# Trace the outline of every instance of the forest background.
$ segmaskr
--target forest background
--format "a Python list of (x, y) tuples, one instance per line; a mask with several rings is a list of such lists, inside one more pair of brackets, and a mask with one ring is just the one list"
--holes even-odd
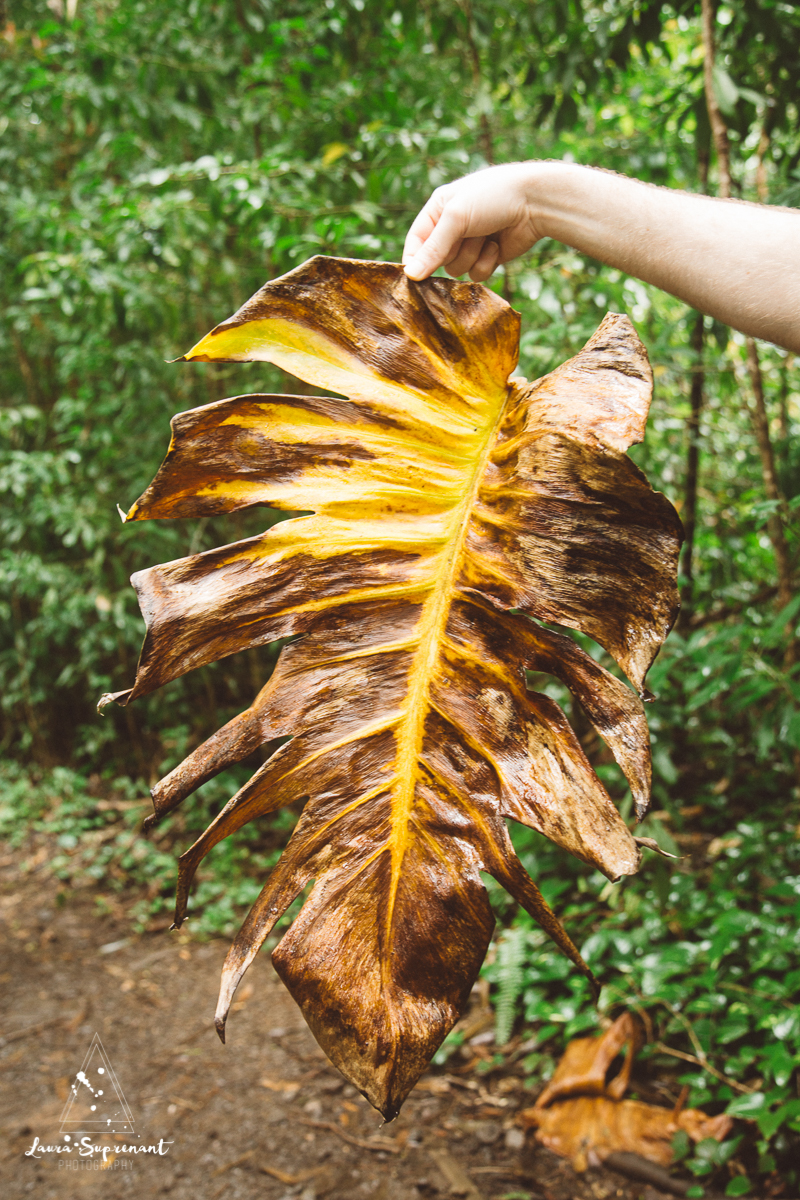
[[(267, 365), (169, 364), (266, 281), (318, 253), (397, 261), (409, 222), (436, 185), (489, 163), (534, 157), (584, 162), (686, 190), (726, 191), (719, 137), (728, 136), (734, 197), (800, 206), (800, 10), (773, 0), (732, 0), (711, 14), (717, 57), (706, 88), (700, 4), (573, 0), (227, 0), (174, 4), (159, 0), (0, 0), (0, 526), (1, 831), (21, 856), (44, 844), (64, 891), (91, 885), (101, 912), (122, 903), (137, 928), (166, 927), (179, 853), (243, 781), (236, 770), (210, 782), (147, 841), (140, 832), (149, 786), (254, 697), (275, 661), (276, 647), (253, 650), (195, 672), (127, 709), (95, 715), (98, 695), (130, 685), (144, 628), (128, 578), (133, 570), (248, 536), (280, 518), (269, 510), (204, 521), (123, 526), (118, 517), (149, 483), (167, 448), (171, 414), (239, 392), (304, 390)], [(697, 1185), (795, 1196), (800, 1126), (800, 812), (800, 662), (797, 654), (800, 467), (800, 366), (788, 352), (746, 339), (658, 291), (547, 239), (490, 281), (522, 314), (521, 373), (536, 378), (578, 350), (607, 310), (629, 313), (651, 355), (657, 383), (646, 442), (632, 455), (680, 510), (686, 528), (680, 621), (650, 674), (655, 809), (641, 829), (679, 859), (649, 858), (639, 876), (613, 886), (527, 830), (513, 830), (523, 860), (605, 984), (598, 1014), (581, 979), (497, 887), (490, 888), (500, 925), (485, 973), (493, 991), (498, 1049), (524, 1022), (530, 1087), (547, 1077), (566, 1040), (627, 1005), (641, 1014), (649, 1035), (650, 1072), (694, 1104), (742, 1118), (727, 1143), (676, 1146)], [(195, 935), (232, 932), (278, 855), (297, 812), (243, 830), (210, 854), (194, 897)], [(627, 817), (632, 810), (623, 777), (579, 710), (571, 713), (588, 754)], [(533, 682), (569, 708), (568, 695), (545, 677)]]

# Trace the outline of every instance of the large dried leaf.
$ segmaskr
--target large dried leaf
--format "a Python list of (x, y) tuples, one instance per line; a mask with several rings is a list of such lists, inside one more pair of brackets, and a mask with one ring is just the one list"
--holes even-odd
[[(632, 1153), (661, 1166), (669, 1166), (673, 1161), (672, 1138), (681, 1130), (696, 1143), (711, 1137), (721, 1142), (732, 1128), (732, 1118), (724, 1114), (712, 1117), (700, 1110), (686, 1109), (679, 1105), (673, 1110), (623, 1098), (629, 1082), (633, 1060), (642, 1039), (640, 1026), (630, 1013), (624, 1013), (599, 1037), (574, 1039), (568, 1045), (551, 1081), (539, 1096), (534, 1106), (521, 1114), (524, 1123), (535, 1128), (537, 1139), (557, 1154), (570, 1159), (577, 1172), (599, 1165), (614, 1153)], [(616, 1076), (608, 1078), (613, 1062), (626, 1046), (627, 1050), (623, 1066)]]
[(222, 1031), (234, 989), (280, 915), (307, 884), (315, 881), (303, 908), (272, 958), (328, 1055), (385, 1115), (392, 1117), (464, 1006), (489, 942), (494, 921), (479, 872), (488, 871), (530, 912), (584, 972), (590, 972), (514, 854), (505, 821), (509, 817), (534, 828), (614, 879), (637, 870), (640, 853), (557, 703), (527, 688), (525, 670), (551, 673), (571, 689), (628, 777), (640, 814), (648, 803), (650, 771), (647, 729), (640, 697), (565, 637), (530, 618), (583, 630), (611, 653), (638, 689), (676, 614), (675, 570), (681, 529), (673, 509), (623, 453), (643, 432), (652, 385), (646, 354), (627, 318), (609, 314), (582, 352), (541, 382), (508, 382), (518, 354), (519, 316), (482, 286), (436, 279), (414, 284), (395, 265), (316, 258), (265, 287), (185, 356), (194, 361), (268, 361), (348, 399), (267, 395), (236, 397), (176, 416), (167, 460), (127, 519), (201, 517), (259, 505), (312, 512), (244, 542), (142, 571), (133, 578), (148, 628), (134, 687), (111, 698), (126, 703), (207, 662), (289, 635), (305, 635), (283, 649), (275, 673), (249, 709), (220, 730), (153, 790), (156, 818), (169, 811), (205, 780), (274, 737), (293, 737), (258, 770), (181, 860), (176, 922), (181, 923), (196, 866), (214, 844), (253, 818), (305, 799), (301, 820), (228, 954), (217, 1016)]
[(574, 1170), (581, 1172), (592, 1166), (598, 1166), (613, 1154), (632, 1153), (661, 1166), (670, 1166), (674, 1158), (672, 1143), (675, 1134), (682, 1131), (695, 1143), (711, 1138), (721, 1142), (731, 1130), (732, 1118), (723, 1114), (711, 1116), (698, 1109), (671, 1110), (635, 1100), (616, 1100), (603, 1096), (583, 1096), (563, 1101), (548, 1108), (527, 1110), (523, 1115), (526, 1123), (535, 1127), (537, 1139), (555, 1153), (571, 1160)]

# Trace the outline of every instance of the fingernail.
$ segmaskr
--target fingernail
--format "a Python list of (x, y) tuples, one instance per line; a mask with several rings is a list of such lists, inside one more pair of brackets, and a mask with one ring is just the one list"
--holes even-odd
[(421, 279), (424, 275), (424, 270), (416, 258), (412, 258), (408, 263), (404, 264), (404, 270), (407, 276), (413, 279)]

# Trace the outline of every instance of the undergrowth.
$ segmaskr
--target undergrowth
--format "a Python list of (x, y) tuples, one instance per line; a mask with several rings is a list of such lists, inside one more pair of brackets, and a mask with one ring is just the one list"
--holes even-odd
[[(800, 1153), (800, 1006), (800, 847), (793, 824), (761, 807), (720, 836), (711, 832), (720, 824), (711, 807), (694, 832), (681, 832), (664, 809), (646, 827), (667, 850), (692, 852), (671, 862), (648, 853), (641, 872), (614, 885), (532, 831), (516, 825), (511, 829), (519, 855), (603, 984), (598, 1008), (593, 1006), (586, 981), (491, 879), (486, 880), (499, 921), (495, 945), (482, 972), (490, 984), (495, 1012), (495, 1055), (477, 1065), (485, 1070), (503, 1061), (501, 1050), (516, 1027), (529, 1045), (523, 1063), (531, 1090), (549, 1078), (569, 1039), (595, 1032), (625, 1007), (639, 1014), (648, 1035), (640, 1065), (662, 1090), (665, 1104), (688, 1088), (687, 1104), (738, 1118), (733, 1137), (723, 1143), (675, 1144), (676, 1158), (697, 1178), (691, 1196), (710, 1186), (731, 1195), (748, 1195), (756, 1181), (779, 1179), (783, 1187), (797, 1185)], [(18, 856), (22, 870), (45, 867), (63, 882), (64, 892), (91, 887), (99, 911), (124, 915), (138, 932), (166, 929), (171, 920), (177, 858), (246, 778), (247, 766), (226, 772), (204, 786), (146, 838), (140, 828), (149, 806), (145, 788), (128, 778), (87, 777), (61, 766), (34, 776), (12, 762), (0, 768), (0, 834)], [(278, 857), (298, 814), (290, 811), (247, 826), (215, 848), (204, 862), (193, 894), (189, 928), (194, 937), (232, 936)], [(436, 1055), (440, 1066), (463, 1040), (456, 1034)], [(294, 916), (295, 904), (276, 931), (278, 937)]]
[[(169, 927), (172, 917), (178, 856), (195, 840), (248, 775), (247, 767), (228, 770), (203, 786), (174, 813), (168, 815), (147, 837), (142, 832), (142, 819), (152, 810), (146, 788), (127, 777), (88, 777), (62, 766), (31, 776), (15, 763), (0, 766), (0, 834), (18, 854), (22, 871), (45, 864), (67, 889), (93, 888), (99, 910), (123, 913), (138, 933)], [(232, 936), (278, 858), (297, 816), (287, 809), (259, 826), (249, 825), (210, 851), (193, 894), (190, 929), (196, 936)]]

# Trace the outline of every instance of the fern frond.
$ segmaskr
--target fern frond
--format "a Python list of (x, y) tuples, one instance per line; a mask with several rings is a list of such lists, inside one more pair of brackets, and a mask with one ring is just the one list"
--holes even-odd
[(497, 1046), (505, 1045), (509, 1040), (516, 1016), (517, 1002), (523, 991), (524, 985), (524, 967), (527, 955), (528, 930), (520, 927), (514, 927), (505, 931), (498, 943), (496, 965), (498, 993), (495, 1003), (495, 1040)]

